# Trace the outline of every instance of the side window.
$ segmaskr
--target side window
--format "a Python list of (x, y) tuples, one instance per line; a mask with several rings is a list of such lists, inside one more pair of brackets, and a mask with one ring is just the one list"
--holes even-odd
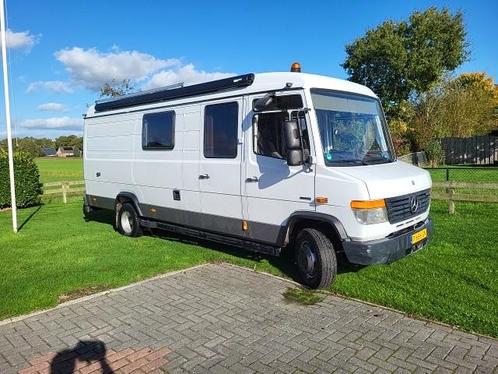
[(142, 124), (142, 146), (143, 150), (174, 149), (174, 144), (175, 113), (171, 111), (166, 112), (150, 113), (144, 114)]
[(281, 112), (272, 112), (270, 113), (262, 113), (255, 116), (253, 128), (254, 134), (253, 149), (254, 153), (258, 155), (282, 159), (286, 159), (287, 155), (282, 124), (287, 117), (287, 113)]
[[(306, 122), (306, 117), (303, 111), (289, 110), (282, 109), (278, 111), (264, 112), (254, 115), (253, 120), (253, 150), (255, 154), (268, 157), (283, 159), (287, 159), (287, 152), (283, 130), (283, 122), (288, 119), (298, 120), (302, 135), (304, 155), (306, 160), (310, 154), (310, 151), (308, 130)], [(294, 103), (299, 101), (292, 97), (298, 95), (290, 95), (289, 98), (293, 98)], [(299, 96), (300, 102), (302, 106), (302, 101)]]
[(238, 103), (234, 102), (219, 104), (205, 106), (204, 125), (204, 157), (209, 158), (236, 158), (237, 154), (238, 132)]

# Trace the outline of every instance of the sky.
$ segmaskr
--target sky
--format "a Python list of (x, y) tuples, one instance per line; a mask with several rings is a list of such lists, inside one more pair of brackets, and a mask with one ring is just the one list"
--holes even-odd
[[(347, 75), (341, 66), (345, 58), (345, 46), (387, 19), (404, 20), (414, 11), (434, 6), (463, 11), (471, 53), (470, 58), (456, 72), (485, 71), (498, 83), (498, 1), (377, 1), (355, 0), (339, 2), (327, 1), (267, 1), (163, 1), (103, 0), (67, 1), (7, 0), (7, 42), (9, 61), (13, 126), (14, 136), (54, 137), (82, 133), (83, 115), (99, 96), (99, 87), (112, 79), (131, 79), (137, 89), (149, 89), (180, 82), (187, 84), (251, 72), (287, 71), (293, 61), (300, 61), (303, 71), (346, 79)], [(5, 136), (4, 96), (0, 104), (0, 138)]]

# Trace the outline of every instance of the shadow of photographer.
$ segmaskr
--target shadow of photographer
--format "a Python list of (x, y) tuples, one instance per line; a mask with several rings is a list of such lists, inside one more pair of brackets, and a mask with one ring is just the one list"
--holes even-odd
[(53, 358), (50, 365), (50, 374), (70, 374), (74, 372), (79, 362), (84, 362), (87, 364), (99, 363), (101, 368), (100, 373), (105, 374), (113, 374), (114, 372), (111, 368), (106, 358), (107, 349), (105, 345), (102, 341), (94, 340), (89, 340), (85, 341), (79, 341), (73, 348), (60, 351)]

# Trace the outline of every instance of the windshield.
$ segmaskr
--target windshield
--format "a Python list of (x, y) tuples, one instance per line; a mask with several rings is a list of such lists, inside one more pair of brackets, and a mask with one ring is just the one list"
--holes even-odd
[(378, 100), (374, 98), (326, 90), (312, 89), (311, 94), (314, 108), (316, 112), (325, 161), (327, 166), (340, 166), (363, 165), (392, 162), (394, 158), (391, 146), (388, 137), (384, 117)]

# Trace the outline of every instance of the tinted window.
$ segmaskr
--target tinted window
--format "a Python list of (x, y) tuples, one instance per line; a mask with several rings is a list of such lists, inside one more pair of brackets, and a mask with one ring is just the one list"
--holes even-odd
[[(284, 95), (280, 96), (275, 96), (273, 102), (263, 110), (265, 111), (280, 110), (284, 110), (299, 109), (303, 107), (303, 101), (301, 95)], [(253, 109), (254, 106), (258, 99), (254, 99), (253, 102)]]
[(175, 115), (173, 111), (168, 112), (150, 113), (143, 115), (142, 142), (142, 147), (144, 150), (151, 149), (173, 149), (174, 145), (174, 125)]
[(238, 127), (238, 105), (235, 101), (231, 103), (226, 103), (206, 106), (205, 110), (204, 129), (204, 156), (207, 158), (235, 158), (237, 155), (237, 145), (238, 141), (237, 137)]
[(270, 113), (265, 113), (256, 116), (256, 120), (254, 122), (254, 152), (259, 155), (283, 159), (286, 158), (286, 148), (283, 133), (283, 125), (282, 125), (286, 118), (286, 113), (280, 112), (274, 112)]
[[(283, 159), (287, 159), (287, 152), (283, 130), (283, 123), (288, 117), (288, 112), (273, 112), (269, 113), (262, 113), (255, 116), (255, 120), (253, 121), (254, 141), (253, 140), (254, 153), (263, 156)], [(291, 119), (298, 119), (300, 125), (303, 138), (303, 147), (306, 159), (309, 154), (309, 145), (308, 132), (304, 112), (293, 111), (291, 114)]]

